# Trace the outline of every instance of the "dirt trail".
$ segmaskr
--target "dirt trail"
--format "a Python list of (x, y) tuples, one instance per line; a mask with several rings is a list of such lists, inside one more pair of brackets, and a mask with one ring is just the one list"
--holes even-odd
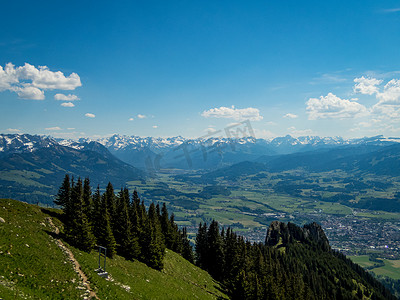
[[(84, 294), (84, 299), (91, 298), (89, 299), (96, 298), (94, 299), (99, 299), (95, 292), (91, 289), (89, 281), (86, 276), (82, 270), (80, 265), (79, 263), (75, 258), (73, 254), (70, 249), (65, 246), (61, 240), (57, 237), (55, 240), (57, 244), (66, 255), (68, 256), (69, 260), (73, 265), (75, 272), (79, 275), (80, 279), (80, 285), (78, 288), (86, 290), (85, 296)], [(48, 217), (46, 219), (52, 228), (54, 233), (57, 235), (59, 234), (59, 227), (55, 226), (52, 220), (52, 218)]]

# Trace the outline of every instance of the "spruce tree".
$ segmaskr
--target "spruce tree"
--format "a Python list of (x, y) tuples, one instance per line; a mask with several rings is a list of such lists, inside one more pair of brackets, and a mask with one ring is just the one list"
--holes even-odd
[(70, 210), (71, 214), (67, 216), (70, 220), (67, 223), (66, 230), (67, 238), (75, 245), (80, 249), (86, 251), (90, 251), (94, 244), (94, 239), (88, 219), (84, 211), (83, 197), (83, 193), (82, 180), (79, 178), (76, 185), (73, 186), (71, 193)]
[(222, 280), (224, 271), (223, 269), (225, 260), (223, 250), (223, 245), (221, 236), (219, 230), (219, 226), (217, 221), (213, 220), (208, 230), (207, 237), (208, 243), (208, 247), (209, 251), (214, 254), (208, 257), (208, 269), (210, 274), (218, 280)]
[(162, 205), (160, 220), (162, 232), (163, 233), (166, 247), (172, 250), (174, 242), (171, 223), (169, 217), (167, 208), (165, 203), (163, 203), (163, 207)]
[(129, 201), (129, 191), (127, 194), (127, 189), (122, 189), (118, 194), (116, 204), (116, 213), (117, 217), (115, 221), (116, 232), (115, 237), (117, 243), (118, 249), (120, 254), (128, 259), (136, 258), (140, 255), (140, 250), (137, 238), (133, 236), (132, 231), (132, 226), (131, 221), (129, 215), (128, 207)]
[(182, 257), (189, 261), (189, 262), (194, 263), (194, 256), (192, 247), (189, 240), (188, 240), (186, 228), (183, 228), (182, 231), (181, 236), (183, 248), (182, 251)]
[(90, 180), (88, 177), (84, 179), (83, 188), (83, 197), (82, 195), (83, 203), (83, 210), (86, 216), (88, 217), (88, 218), (90, 222), (92, 218), (93, 208), (92, 197), (92, 193), (90, 185)]
[(142, 254), (146, 263), (151, 267), (160, 271), (163, 267), (163, 260), (165, 253), (165, 247), (159, 222), (156, 210), (154, 203), (151, 203), (148, 212), (148, 216), (145, 228), (145, 237), (143, 246), (142, 250)]
[(111, 225), (111, 227), (114, 233), (114, 222), (116, 218), (116, 203), (114, 189), (111, 183), (109, 182), (106, 188), (106, 190), (104, 194), (103, 195), (105, 199), (105, 204), (106, 204), (110, 219)]
[(196, 264), (196, 265), (205, 270), (207, 270), (208, 266), (207, 255), (209, 255), (208, 251), (209, 247), (208, 248), (207, 229), (207, 225), (205, 222), (204, 225), (200, 222), (198, 232), (196, 236), (195, 252)]
[(71, 187), (70, 178), (68, 174), (66, 174), (64, 178), (63, 182), (54, 201), (55, 204), (60, 206), (63, 208), (70, 202), (71, 192)]
[(92, 200), (93, 204), (93, 212), (91, 216), (91, 219), (92, 229), (97, 242), (98, 238), (99, 240), (100, 232), (100, 228), (102, 209), (102, 199), (99, 186), (98, 184), (96, 191), (94, 192)]
[(112, 258), (116, 253), (116, 242), (112, 231), (110, 217), (108, 210), (107, 203), (107, 198), (104, 193), (101, 198), (101, 208), (99, 216), (98, 225), (98, 237), (97, 242), (99, 246), (107, 247), (107, 256)]

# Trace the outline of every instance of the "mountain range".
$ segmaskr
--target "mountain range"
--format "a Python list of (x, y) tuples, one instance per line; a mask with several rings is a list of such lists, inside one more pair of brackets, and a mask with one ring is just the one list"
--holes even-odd
[(2, 196), (23, 200), (32, 203), (41, 202), (51, 204), (59, 184), (67, 172), (76, 178), (89, 176), (94, 186), (98, 185), (105, 186), (109, 180), (116, 186), (125, 186), (127, 181), (134, 180), (142, 180), (146, 177), (144, 172), (120, 160), (113, 155), (103, 146), (96, 142), (84, 142), (75, 147), (64, 146), (51, 138), (47, 137), (23, 134), (24, 135), (0, 135), (0, 189)]
[(289, 135), (268, 140), (249, 137), (235, 139), (223, 137), (216, 137), (192, 139), (184, 138), (180, 136), (167, 138), (144, 137), (120, 135), (113, 136), (94, 140), (86, 138), (82, 138), (77, 141), (73, 140), (57, 139), (60, 144), (78, 149), (82, 143), (95, 142), (100, 143), (119, 159), (136, 167), (148, 170), (163, 168), (196, 169), (213, 169), (226, 166), (248, 160), (255, 160), (264, 155), (272, 156), (324, 149), (330, 149), (342, 146), (373, 146), (380, 147), (400, 143), (400, 138), (386, 138), (381, 135), (377, 136), (354, 139), (345, 139), (337, 137), (304, 136), (295, 138)]
[[(0, 188), (3, 197), (12, 197), (30, 202), (42, 201), (47, 202), (56, 192), (58, 185), (65, 173), (69, 173), (73, 176), (90, 177), (95, 186), (99, 184), (103, 186), (110, 180), (115, 186), (124, 186), (130, 181), (145, 180), (146, 176), (152, 176), (159, 170), (173, 169), (198, 170), (205, 174), (201, 176), (207, 182), (221, 176), (237, 176), (253, 174), (263, 171), (280, 172), (299, 168), (315, 172), (342, 169), (346, 171), (366, 171), (381, 175), (400, 176), (400, 139), (380, 136), (356, 139), (344, 139), (340, 137), (329, 137), (307, 136), (295, 138), (290, 136), (280, 137), (271, 140), (248, 138), (233, 139), (212, 137), (207, 139), (188, 139), (181, 137), (162, 138), (115, 135), (95, 140), (84, 138), (77, 140), (58, 139), (48, 136), (21, 134), (0, 134)], [(30, 193), (34, 185), (35, 193)], [(25, 199), (28, 193), (31, 199)]]

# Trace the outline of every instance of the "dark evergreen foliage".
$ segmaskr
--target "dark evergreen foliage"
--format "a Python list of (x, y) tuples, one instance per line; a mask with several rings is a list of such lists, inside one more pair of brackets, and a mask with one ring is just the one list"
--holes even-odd
[(361, 267), (353, 263), (342, 254), (331, 250), (324, 234), (319, 225), (314, 223), (301, 228), (293, 224), (273, 223), (268, 231), (266, 244), (245, 242), (242, 237), (238, 236), (229, 228), (220, 232), (217, 222), (213, 221), (208, 228), (206, 224), (200, 224), (196, 240), (196, 264), (206, 270), (216, 279), (223, 283), (232, 299), (396, 299), (383, 286)]
[(163, 269), (163, 260), (166, 246), (172, 250), (179, 253), (190, 262), (194, 263), (193, 251), (187, 236), (186, 229), (179, 229), (175, 223), (173, 215), (169, 216), (165, 204), (163, 204), (162, 213), (159, 205), (151, 204), (148, 210), (140, 200), (136, 189), (132, 195), (132, 201), (127, 188), (122, 188), (116, 196), (112, 184), (108, 184), (105, 192), (101, 194), (99, 185), (93, 195), (91, 190), (89, 177), (83, 181), (79, 178), (76, 184), (70, 176), (66, 175), (54, 202), (62, 207), (64, 213), (65, 235), (69, 242), (84, 251), (90, 251), (96, 244), (107, 248), (107, 255), (112, 258), (117, 253), (127, 259), (139, 259), (151, 267), (159, 270)]

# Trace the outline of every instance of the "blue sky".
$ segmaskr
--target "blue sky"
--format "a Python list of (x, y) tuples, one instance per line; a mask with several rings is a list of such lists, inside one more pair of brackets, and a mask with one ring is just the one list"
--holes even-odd
[(2, 6), (0, 41), (0, 132), (43, 134), (69, 138), (84, 136), (106, 136), (114, 133), (145, 136), (171, 136), (198, 137), (236, 122), (249, 119), (257, 137), (269, 138), (286, 134), (355, 137), (379, 135), (400, 136), (400, 1), (128, 1), (6, 1)]

